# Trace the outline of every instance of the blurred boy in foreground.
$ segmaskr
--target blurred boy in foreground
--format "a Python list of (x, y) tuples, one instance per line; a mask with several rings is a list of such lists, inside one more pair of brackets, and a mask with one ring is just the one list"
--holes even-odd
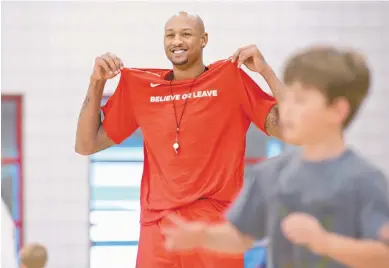
[(243, 252), (250, 248), (256, 240), (269, 236), (269, 267), (281, 268), (323, 267), (327, 268), (360, 267), (389, 268), (389, 246), (385, 240), (389, 230), (384, 225), (389, 222), (388, 182), (383, 173), (353, 150), (347, 147), (344, 138), (344, 130), (352, 121), (368, 93), (370, 82), (370, 74), (365, 59), (357, 53), (329, 47), (317, 47), (305, 50), (292, 57), (287, 63), (284, 73), (285, 93), (279, 105), (282, 136), (287, 143), (301, 144), (301, 150), (297, 150), (266, 161), (254, 168), (246, 180), (243, 189), (226, 215), (227, 223), (213, 225), (202, 222), (190, 222), (176, 214), (169, 216), (174, 226), (167, 226), (164, 230), (167, 248), (178, 251), (190, 250), (196, 248), (205, 248), (216, 251), (234, 253)]

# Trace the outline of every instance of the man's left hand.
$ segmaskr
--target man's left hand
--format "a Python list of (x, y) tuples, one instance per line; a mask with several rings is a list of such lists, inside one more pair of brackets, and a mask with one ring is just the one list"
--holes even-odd
[(311, 216), (307, 214), (303, 213), (292, 213), (285, 218), (282, 222), (281, 227), (284, 234), (293, 244), (309, 247), (312, 251), (319, 254), (324, 251), (327, 243), (328, 232), (322, 227), (318, 220)]
[(268, 68), (268, 66), (264, 58), (264, 57), (256, 45), (252, 44), (252, 45), (245, 46), (240, 48), (235, 52), (231, 58), (232, 63), (233, 62), (237, 62), (239, 68), (243, 64), (250, 70), (254, 72), (262, 73), (264, 71)]

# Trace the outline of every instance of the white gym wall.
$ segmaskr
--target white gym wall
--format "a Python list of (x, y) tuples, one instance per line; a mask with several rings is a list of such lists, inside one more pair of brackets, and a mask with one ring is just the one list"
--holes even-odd
[[(387, 105), (389, 98), (388, 76), (389, 64), (389, 2), (307, 2), (293, 3), (241, 1), (231, 2), (188, 1), (166, 2), (158, 1), (97, 3), (89, 2), (14, 2), (2, 2), (2, 41), (1, 62), (2, 94), (24, 94), (24, 176), (25, 242), (39, 241), (47, 245), (50, 251), (49, 268), (87, 268), (89, 264), (88, 213), (89, 188), (88, 183), (88, 159), (75, 154), (73, 147), (78, 113), (86, 92), (95, 57), (106, 52), (113, 52), (120, 56), (127, 67), (170, 67), (163, 50), (163, 24), (169, 16), (181, 10), (198, 13), (204, 20), (209, 36), (209, 43), (205, 51), (206, 63), (230, 56), (239, 46), (256, 43), (278, 74), (286, 57), (296, 49), (319, 42), (358, 48), (368, 56), (373, 74), (372, 93), (360, 115), (348, 133), (349, 142), (389, 174), (389, 130)], [(118, 79), (108, 84), (106, 93), (113, 92)], [(254, 77), (262, 86), (264, 82), (254, 73)]]

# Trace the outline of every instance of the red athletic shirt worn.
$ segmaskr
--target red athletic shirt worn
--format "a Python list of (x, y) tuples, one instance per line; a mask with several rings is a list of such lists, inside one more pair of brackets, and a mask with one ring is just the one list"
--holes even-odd
[[(210, 65), (207, 71), (195, 80), (168, 81), (164, 78), (172, 71), (163, 69), (122, 69), (120, 81), (116, 90), (102, 109), (104, 114), (103, 126), (108, 136), (116, 143), (120, 143), (128, 137), (139, 127), (144, 137), (144, 168), (141, 185), (141, 224), (149, 224), (158, 220), (171, 210), (194, 202), (200, 199), (210, 199), (228, 205), (240, 190), (243, 182), (246, 133), (251, 121), (263, 131), (267, 114), (276, 103), (275, 99), (267, 94), (242, 70), (229, 60), (223, 60)], [(176, 121), (173, 102), (175, 103), (177, 119), (181, 117), (185, 101), (187, 102), (180, 126), (179, 137), (179, 154), (175, 152), (173, 145), (176, 140)]]

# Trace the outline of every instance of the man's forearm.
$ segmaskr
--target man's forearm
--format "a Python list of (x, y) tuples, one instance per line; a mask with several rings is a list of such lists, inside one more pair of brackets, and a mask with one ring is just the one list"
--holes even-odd
[(254, 241), (251, 239), (241, 234), (235, 227), (228, 223), (223, 224), (215, 225), (205, 227), (204, 233), (203, 248), (205, 248), (214, 251), (226, 253), (243, 253), (253, 245)]
[(100, 107), (104, 88), (106, 81), (102, 80), (95, 80), (91, 79), (87, 94), (80, 112), (77, 128), (75, 149), (77, 153), (84, 154), (90, 154), (99, 128), (101, 123), (100, 111)]
[[(283, 96), (283, 89), (284, 87), (282, 83), (278, 78), (270, 66), (268, 66), (265, 70), (261, 72), (262, 77), (264, 78), (273, 94), (278, 104), (279, 104)], [(282, 140), (282, 136), (280, 130), (279, 124), (279, 120), (278, 105), (275, 105), (270, 111), (267, 116), (265, 123), (265, 129), (267, 133), (271, 136), (275, 137)]]
[(389, 268), (389, 246), (382, 243), (378, 241), (368, 240), (357, 240), (355, 239), (337, 235), (332, 233), (327, 236), (326, 246), (318, 253), (329, 257), (334, 259), (348, 266), (355, 268), (365, 268), (369, 267), (380, 268)]
[(279, 103), (283, 96), (283, 90), (284, 86), (282, 82), (278, 79), (277, 75), (276, 75), (273, 70), (269, 65), (265, 70), (260, 73), (261, 75), (265, 80), (274, 96), (277, 101), (277, 103)]

